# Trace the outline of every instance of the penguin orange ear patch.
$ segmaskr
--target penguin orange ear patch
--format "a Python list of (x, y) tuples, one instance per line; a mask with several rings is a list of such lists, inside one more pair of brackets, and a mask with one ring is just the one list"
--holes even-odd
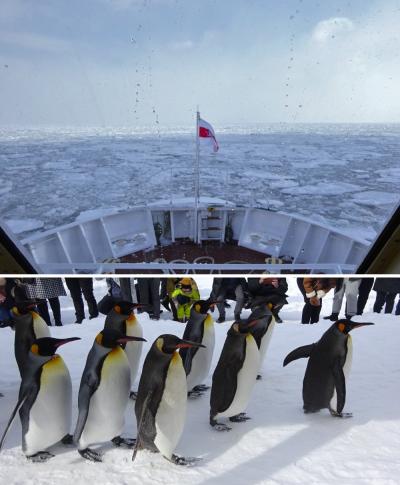
[(121, 307), (119, 305), (115, 305), (114, 308), (114, 309), (117, 313), (121, 313)]
[(39, 352), (39, 348), (37, 344), (33, 344), (31, 347), (31, 352), (35, 354), (38, 354)]
[(96, 336), (95, 340), (97, 344), (98, 343), (100, 345), (102, 345), (102, 334), (100, 333)]
[(198, 312), (200, 312), (200, 305), (198, 304), (195, 305), (195, 310)]
[(338, 325), (338, 329), (342, 332), (344, 332), (345, 328), (345, 324), (341, 323)]

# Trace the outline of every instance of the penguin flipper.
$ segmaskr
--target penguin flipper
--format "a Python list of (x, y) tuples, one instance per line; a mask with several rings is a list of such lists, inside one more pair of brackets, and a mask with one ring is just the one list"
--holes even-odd
[(345, 377), (342, 366), (340, 360), (336, 360), (333, 366), (332, 371), (334, 379), (335, 386), (337, 398), (337, 406), (336, 413), (341, 414), (345, 404), (346, 392), (346, 388)]
[(294, 350), (288, 354), (284, 360), (283, 365), (284, 366), (295, 360), (302, 358), (309, 358), (316, 344), (314, 343), (309, 345), (299, 347)]
[(3, 445), (7, 434), (15, 418), (17, 413), (24, 403), (28, 396), (28, 394), (23, 395), (25, 396), (20, 397), (10, 417), (6, 427), (0, 440), (0, 452), (1, 450)]
[(81, 436), (86, 423), (89, 411), (90, 401), (91, 397), (99, 386), (99, 378), (97, 374), (93, 373), (88, 373), (85, 379), (86, 380), (82, 380), (79, 391), (78, 402), (79, 413), (77, 422), (73, 437), (73, 441), (77, 444)]

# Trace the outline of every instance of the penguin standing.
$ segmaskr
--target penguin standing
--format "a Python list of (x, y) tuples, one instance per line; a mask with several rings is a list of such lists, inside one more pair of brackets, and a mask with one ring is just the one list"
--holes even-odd
[(303, 382), (303, 408), (305, 413), (312, 413), (328, 407), (332, 416), (339, 417), (351, 417), (351, 413), (343, 413), (346, 397), (346, 379), (351, 367), (352, 353), (352, 341), (349, 332), (355, 328), (374, 324), (367, 322), (355, 322), (348, 319), (341, 319), (332, 325), (322, 336), (318, 342), (295, 349), (286, 356), (283, 365), (285, 366), (289, 363), (300, 358), (309, 358)]
[(146, 357), (139, 385), (138, 394), (135, 406), (135, 411), (137, 422), (137, 435), (135, 451), (132, 459), (133, 461), (139, 449), (148, 449), (154, 452), (159, 452), (167, 459), (178, 465), (189, 465), (196, 461), (196, 458), (186, 458), (173, 454), (175, 448), (183, 431), (186, 413), (187, 393), (187, 385), (186, 374), (178, 349), (204, 347), (202, 344), (184, 340), (169, 334), (163, 334), (155, 340)]
[(86, 459), (93, 461), (102, 461), (100, 454), (88, 447), (92, 444), (111, 440), (117, 446), (133, 446), (134, 441), (119, 437), (123, 429), (125, 409), (128, 403), (131, 384), (129, 363), (126, 355), (120, 346), (130, 341), (146, 341), (140, 337), (127, 336), (113, 329), (108, 328), (99, 333), (96, 337), (88, 356), (81, 380), (78, 399), (79, 414), (73, 438), (78, 447), (79, 454)]
[(259, 321), (242, 321), (233, 323), (229, 330), (217, 365), (212, 378), (212, 385), (210, 401), (210, 423), (213, 428), (219, 431), (228, 431), (232, 428), (215, 420), (220, 417), (227, 417), (233, 422), (243, 422), (250, 418), (243, 412), (247, 406), (251, 392), (255, 383), (260, 365), (260, 353), (255, 339), (252, 334), (258, 322)]
[(187, 377), (187, 387), (189, 392), (189, 396), (198, 397), (204, 391), (209, 388), (201, 383), (207, 378), (210, 368), (214, 349), (215, 341), (214, 321), (212, 317), (208, 312), (211, 307), (216, 303), (209, 300), (199, 300), (192, 305), (190, 316), (183, 335), (183, 339), (203, 344), (205, 348), (198, 347), (182, 348), (180, 352)]
[(45, 321), (33, 309), (36, 305), (36, 300), (27, 298), (22, 287), (17, 286), (13, 288), (13, 296), (15, 300), (16, 306), (12, 308), (11, 312), (15, 330), (14, 348), (15, 356), (21, 377), (23, 377), (24, 368), (32, 345), (34, 341), (41, 338), (50, 337), (50, 333), (49, 328)]
[[(124, 335), (131, 337), (143, 338), (143, 334), (142, 327), (133, 312), (134, 308), (141, 306), (138, 304), (125, 301), (119, 301), (114, 303), (113, 307), (107, 315), (104, 327), (105, 329), (110, 328), (118, 331)], [(133, 384), (137, 376), (143, 343), (140, 339), (135, 341), (129, 341), (125, 344), (124, 349), (129, 362), (131, 373), (131, 384)], [(130, 397), (135, 397), (135, 393), (131, 390)]]
[(72, 396), (72, 386), (69, 372), (62, 358), (54, 352), (62, 345), (80, 339), (76, 337), (61, 339), (47, 337), (35, 340), (31, 347), (27, 360), (27, 365), (22, 378), (17, 405), (14, 409), (0, 442), (0, 450), (6, 435), (19, 409), (22, 428), (22, 448), (27, 458), (35, 462), (45, 461), (54, 456), (45, 450), (60, 441), (69, 433), (71, 424)]

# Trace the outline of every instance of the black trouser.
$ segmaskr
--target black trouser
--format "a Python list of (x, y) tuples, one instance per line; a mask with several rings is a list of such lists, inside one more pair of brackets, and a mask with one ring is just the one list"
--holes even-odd
[(390, 293), (382, 291), (377, 291), (376, 299), (374, 304), (373, 311), (377, 313), (380, 313), (384, 304), (385, 304), (385, 313), (388, 314), (392, 313), (393, 310), (396, 293)]
[(85, 317), (84, 305), (82, 297), (82, 293), (87, 303), (90, 317), (95, 318), (98, 314), (97, 304), (93, 294), (93, 282), (92, 278), (66, 278), (65, 280), (68, 288), (70, 292), (73, 302), (75, 310), (76, 320), (83, 320)]
[[(245, 298), (242, 286), (238, 284), (234, 290), (235, 296), (236, 305), (235, 303), (234, 316), (235, 320), (239, 320), (244, 304)], [(216, 298), (218, 311), (220, 315), (224, 320), (226, 316), (225, 307), (225, 299), (228, 292), (231, 293), (230, 288), (222, 288), (219, 293), (219, 294)], [(213, 299), (213, 294), (209, 297)]]
[(357, 313), (358, 315), (362, 315), (368, 299), (369, 294), (372, 288), (374, 282), (374, 278), (362, 278), (360, 284), (358, 292), (357, 307)]
[(297, 279), (297, 284), (304, 298), (305, 305), (304, 305), (302, 313), (302, 323), (318, 323), (322, 304), (320, 299), (320, 305), (318, 306), (311, 305), (309, 298), (306, 297), (306, 291), (303, 285), (303, 278)]
[(144, 305), (143, 310), (147, 312), (157, 318), (159, 318), (160, 314), (160, 278), (138, 278), (139, 303)]
[[(56, 325), (62, 325), (61, 318), (61, 311), (59, 299), (58, 297), (48, 299), (53, 314), (54, 320)], [(51, 326), (51, 321), (47, 301), (46, 299), (40, 301), (37, 305), (37, 307), (39, 314), (47, 324), (47, 325)]]

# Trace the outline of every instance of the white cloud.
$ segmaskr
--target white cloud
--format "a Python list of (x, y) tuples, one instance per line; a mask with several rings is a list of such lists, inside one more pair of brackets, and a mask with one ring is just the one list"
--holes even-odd
[(316, 41), (322, 43), (326, 42), (330, 39), (335, 38), (340, 34), (352, 31), (354, 29), (354, 25), (352, 21), (348, 18), (344, 17), (333, 17), (328, 19), (320, 21), (315, 27), (312, 34), (312, 38)]

